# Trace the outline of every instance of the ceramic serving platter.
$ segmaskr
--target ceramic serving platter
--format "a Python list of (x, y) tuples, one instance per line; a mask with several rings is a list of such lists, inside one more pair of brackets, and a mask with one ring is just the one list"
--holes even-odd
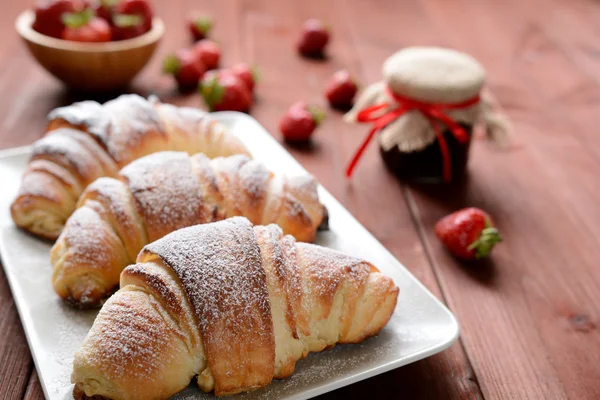
[[(318, 233), (317, 243), (369, 260), (391, 277), (400, 288), (398, 303), (391, 320), (378, 336), (357, 345), (343, 345), (324, 352), (310, 355), (298, 363), (294, 375), (286, 380), (276, 381), (261, 390), (233, 397), (242, 399), (306, 399), (353, 383), (435, 354), (449, 347), (458, 337), (459, 329), (455, 317), (339, 203), (321, 186), (318, 194), (330, 213), (330, 230)], [(0, 252), (2, 261), (29, 344), (46, 398), (52, 400), (72, 400), (72, 386), (70, 382), (73, 354), (82, 342), (96, 315), (93, 311), (83, 312), (72, 309), (59, 300), (53, 291), (50, 283), (51, 271), (49, 256), (51, 245), (16, 229), (10, 217), (9, 206), (15, 196), (29, 156), (29, 147), (0, 151)], [(257, 121), (244, 114), (225, 112), (214, 115), (245, 143), (255, 157), (275, 172), (289, 175), (307, 173), (290, 154), (273, 139)], [(172, 398), (179, 400), (204, 399), (214, 397), (191, 386)]]

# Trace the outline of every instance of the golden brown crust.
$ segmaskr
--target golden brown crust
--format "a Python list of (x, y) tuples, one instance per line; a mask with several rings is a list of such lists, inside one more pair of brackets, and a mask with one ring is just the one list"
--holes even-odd
[[(65, 168), (54, 162), (41, 158), (30, 161), (28, 168), (28, 174), (25, 175), (23, 179), (29, 178), (29, 175), (33, 175), (37, 173), (56, 179), (60, 184), (58, 189), (65, 189), (72, 197), (75, 202), (83, 190), (82, 186), (76, 178)], [(45, 194), (45, 191), (41, 191), (37, 194), (32, 190), (24, 190), (25, 184), (21, 188), (25, 195), (31, 195), (36, 194), (41, 196)]]
[(163, 276), (158, 275), (153, 271), (149, 271), (148, 268), (144, 268), (141, 264), (133, 264), (124, 270), (122, 274), (125, 282), (130, 282), (135, 279), (150, 290), (156, 293), (160, 293), (162, 298), (161, 300), (168, 310), (171, 315), (180, 316), (184, 311), (180, 303), (177, 292), (173, 290), (171, 285), (166, 282)]
[(301, 277), (297, 257), (295, 240), (290, 236), (282, 237), (281, 230), (272, 226), (256, 226), (254, 229), (257, 241), (261, 250), (262, 263), (267, 277), (272, 316), (274, 323), (274, 335), (276, 343), (276, 353), (274, 378), (281, 379), (288, 377), (293, 373), (297, 359), (303, 356), (304, 349), (299, 339), (300, 331), (307, 335), (309, 331), (308, 324), (301, 311), (302, 300)]
[[(200, 151), (210, 158), (220, 157), (225, 157), (236, 154), (251, 156), (246, 148), (241, 142), (231, 135), (227, 135), (224, 126), (207, 117), (207, 113), (198, 109), (186, 107), (178, 107), (168, 104), (161, 103), (155, 98), (150, 101), (158, 112), (173, 143), (172, 150), (177, 150), (182, 148), (180, 143), (192, 143), (192, 147), (199, 149), (191, 154)], [(199, 131), (204, 132), (204, 135), (193, 135)]]
[[(219, 224), (210, 224), (198, 229), (181, 230), (174, 241), (157, 241), (145, 247), (144, 252), (156, 255), (177, 274), (194, 308), (209, 367), (215, 381), (215, 393), (219, 395), (232, 394), (267, 385), (272, 380), (275, 357), (271, 315), (265, 273), (261, 266), (260, 251), (255, 241), (252, 226), (248, 221), (226, 220)], [(227, 249), (215, 247), (227, 244)]]
[(202, 223), (207, 221), (201, 195), (201, 188), (192, 170), (192, 164), (188, 155), (181, 152), (162, 152), (138, 160), (124, 168), (120, 174), (127, 183), (136, 203), (136, 209), (144, 223), (147, 232), (148, 242), (154, 241), (179, 228)]
[[(94, 280), (87, 280), (95, 286), (90, 290), (100, 295), (99, 281), (105, 285), (106, 295), (100, 296), (103, 300), (118, 284), (117, 276), (112, 271), (123, 270), (135, 257), (144, 245), (180, 228), (216, 221), (238, 215), (246, 217), (254, 224), (278, 223), (284, 232), (295, 235), (298, 240), (313, 239), (323, 216), (323, 208), (318, 199), (316, 183), (312, 177), (297, 178), (277, 177), (261, 164), (242, 155), (238, 155), (210, 160), (201, 153), (191, 157), (181, 152), (160, 152), (134, 161), (120, 172), (120, 180), (109, 178), (98, 179), (87, 188), (79, 202), (79, 208), (100, 208), (94, 211), (107, 222), (92, 229), (85, 229), (87, 223), (97, 223), (89, 219), (84, 220), (81, 213), (76, 213), (70, 218), (65, 232), (70, 238), (77, 237), (78, 241), (70, 240), (74, 245), (91, 246), (99, 241), (110, 241), (112, 245), (96, 249), (98, 261), (95, 273), (85, 260), (81, 262), (89, 274), (96, 275)], [(72, 266), (77, 264), (76, 258), (81, 252), (65, 244), (65, 238), (60, 237), (55, 247), (68, 254), (67, 258), (53, 256), (52, 265), (56, 271), (62, 270), (62, 261), (68, 260)], [(68, 275), (55, 272), (58, 294), (75, 292), (64, 287), (78, 283), (70, 277), (77, 271), (73, 267)], [(127, 253), (128, 258), (115, 259), (114, 253)], [(87, 305), (99, 304), (88, 299)], [(117, 236), (120, 241), (109, 239)], [(111, 271), (110, 278), (105, 272)], [(72, 219), (82, 219), (76, 223)]]
[[(205, 151), (212, 157), (229, 155), (238, 153), (248, 154), (247, 150), (239, 140), (226, 132), (224, 128), (203, 111), (165, 105), (155, 100), (150, 102), (136, 95), (125, 95), (101, 105), (92, 101), (85, 101), (51, 111), (47, 134), (33, 145), (31, 162), (25, 173), (19, 194), (11, 206), (13, 218), (18, 227), (40, 236), (56, 239), (62, 230), (67, 219), (74, 211), (75, 203), (87, 185), (100, 177), (114, 177), (120, 168), (145, 155), (166, 150), (186, 151), (190, 154)], [(43, 168), (38, 168), (41, 161), (46, 163)]]
[[(17, 226), (38, 236), (53, 240), (57, 237), (62, 230), (64, 223), (75, 207), (80, 188), (79, 183), (70, 178), (68, 171), (58, 165), (45, 160), (34, 160), (30, 165), (30, 170), (24, 175), (18, 198), (11, 205), (11, 214)], [(37, 190), (44, 187), (44, 190)]]
[(136, 159), (152, 152), (146, 149), (158, 147), (162, 149), (167, 149), (169, 140), (158, 114), (151, 103), (137, 95), (123, 95), (102, 105), (93, 101), (86, 101), (56, 109), (49, 114), (50, 121), (49, 130), (51, 131), (59, 127), (69, 126), (86, 132), (94, 138), (106, 151), (115, 162), (121, 167)]
[(215, 169), (212, 167), (211, 160), (201, 153), (191, 156), (192, 168), (198, 183), (201, 187), (201, 191), (204, 202), (204, 205), (207, 211), (208, 222), (214, 222), (226, 218), (224, 209), (220, 206), (225, 200), (222, 193), (219, 189)]
[(100, 205), (102, 209), (100, 211), (107, 221), (109, 226), (113, 229), (123, 243), (131, 261), (135, 260), (139, 252), (145, 244), (149, 242), (142, 218), (136, 211), (136, 205), (132, 194), (127, 184), (120, 180), (109, 178), (100, 178), (88, 186), (88, 187), (79, 200), (79, 207), (85, 205), (89, 202), (93, 202)]
[(224, 221), (181, 229), (145, 247), (137, 259), (138, 263), (125, 269), (121, 278), (122, 289), (111, 298), (101, 311), (74, 362), (73, 383), (88, 396), (103, 395), (115, 400), (164, 400), (187, 386), (192, 376), (196, 376), (201, 389), (221, 396), (264, 387), (274, 378), (285, 378), (293, 373), (296, 362), (311, 352), (331, 348), (337, 343), (355, 343), (378, 333), (391, 317), (396, 304), (398, 289), (390, 278), (384, 276), (370, 263), (318, 246), (298, 243), (275, 225), (253, 227), (247, 219), (236, 217)]
[(73, 138), (74, 136), (70, 135), (71, 129), (58, 129), (51, 134), (46, 136), (39, 140), (33, 145), (31, 159), (34, 160), (48, 160), (62, 167), (67, 171), (71, 171), (74, 178), (83, 188), (94, 180), (108, 172), (104, 170), (102, 163), (99, 163), (97, 155), (79, 141)]
[[(188, 385), (194, 374), (195, 359), (190, 359), (187, 352), (195, 350), (189, 347), (186, 340), (187, 332), (180, 330), (178, 325), (163, 310), (159, 300), (144, 290), (128, 285), (120, 291), (120, 295), (111, 297), (100, 312), (86, 340), (74, 361), (73, 382), (79, 384), (86, 396), (100, 395), (115, 400), (144, 400), (167, 399)], [(97, 353), (96, 349), (103, 349), (102, 354)]]
[[(62, 136), (69, 146), (70, 142), (75, 142), (86, 149), (89, 153), (94, 156), (94, 162), (96, 162), (105, 174), (109, 176), (114, 176), (118, 173), (119, 166), (111, 156), (107, 154), (101, 145), (97, 143), (94, 139), (84, 132), (79, 130), (68, 128), (61, 128), (52, 132), (52, 135), (45, 135), (48, 136)], [(78, 173), (74, 176), (77, 177)]]
[(55, 244), (51, 252), (51, 264), (62, 266), (53, 270), (52, 279), (53, 287), (59, 296), (75, 306), (82, 308), (99, 307), (115, 288), (114, 284), (106, 282), (118, 281), (122, 269), (121, 265), (131, 262), (122, 241), (118, 236), (108, 225), (104, 209), (100, 204), (94, 201), (88, 201), (87, 207), (79, 208), (69, 220), (59, 240)]

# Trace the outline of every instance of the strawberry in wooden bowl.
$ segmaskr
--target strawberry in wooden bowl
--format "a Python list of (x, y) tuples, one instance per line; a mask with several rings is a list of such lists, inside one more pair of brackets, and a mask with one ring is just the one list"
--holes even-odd
[(63, 14), (63, 20), (65, 27), (62, 32), (62, 39), (70, 41), (93, 43), (109, 42), (112, 38), (111, 26), (106, 20), (95, 16), (92, 9), (87, 9), (79, 13), (69, 13)]
[(151, 58), (165, 30), (163, 22), (153, 15), (151, 7), (147, 0), (103, 0), (93, 1), (71, 0), (52, 0), (38, 3), (35, 10), (26, 10), (17, 18), (16, 29), (39, 64), (69, 87), (86, 91), (110, 91), (123, 88), (141, 71)]

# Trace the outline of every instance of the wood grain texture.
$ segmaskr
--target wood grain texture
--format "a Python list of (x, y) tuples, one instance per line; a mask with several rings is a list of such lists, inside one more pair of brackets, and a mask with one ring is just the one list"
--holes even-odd
[(40, 400), (44, 399), (44, 395), (38, 377), (37, 372), (34, 368), (28, 382), (25, 394), (23, 398), (25, 400)]
[(33, 364), (29, 352), (25, 338), (13, 300), (5, 276), (3, 269), (0, 273), (0, 325), (2, 328), (0, 330), (0, 394), (6, 399), (20, 399), (24, 394), (28, 380), (33, 368)]
[[(595, 328), (598, 315), (597, 292), (599, 273), (593, 261), (600, 253), (595, 236), (600, 215), (590, 210), (599, 194), (596, 175), (600, 168), (595, 152), (597, 145), (586, 132), (596, 121), (580, 112), (588, 104), (568, 101), (564, 97), (595, 85), (539, 26), (537, 13), (519, 3), (461, 1), (459, 8), (443, 1), (423, 0), (422, 4), (439, 32), (451, 44), (473, 54), (484, 63), (490, 74), (490, 85), (513, 121), (521, 147), (507, 153), (500, 153), (483, 146), (475, 147), (469, 182), (449, 194), (415, 189), (409, 191), (418, 207), (418, 219), (428, 233), (424, 240), (431, 245), (435, 268), (449, 303), (457, 313), (463, 328), (463, 342), (486, 397), (533, 399), (575, 398), (592, 399), (599, 397), (597, 361), (600, 336)], [(436, 220), (451, 209), (467, 205), (483, 206), (494, 215), (506, 239), (491, 261), (481, 266), (474, 283), (466, 279), (473, 272), (450, 259), (432, 236), (431, 229)], [(468, 9), (478, 31), (477, 35), (463, 23), (464, 9)], [(511, 92), (523, 93), (520, 97), (506, 95)], [(510, 105), (519, 102), (516, 112)], [(495, 91), (496, 85), (505, 91)]]
[[(203, 107), (197, 95), (180, 96), (170, 78), (159, 75), (161, 58), (190, 41), (182, 23), (192, 9), (211, 13), (217, 22), (212, 36), (222, 44), (224, 66), (244, 61), (260, 65), (263, 77), (252, 114), (278, 139), (278, 119), (293, 102), (302, 100), (326, 107), (322, 92), (328, 77), (339, 68), (347, 68), (365, 84), (381, 79), (381, 62), (397, 49), (411, 45), (438, 45), (455, 47), (475, 55), (489, 71), (489, 87), (515, 127), (513, 147), (505, 153), (479, 142), (474, 145), (468, 180), (452, 187), (421, 187), (400, 183), (386, 171), (375, 147), (369, 148), (350, 183), (343, 178), (343, 168), (368, 128), (344, 124), (339, 113), (331, 111), (310, 148), (285, 147), (438, 297), (447, 303), (461, 322), (461, 340), (446, 352), (328, 394), (322, 398), (357, 397), (425, 399), (600, 399), (600, 321), (600, 272), (595, 261), (600, 257), (600, 223), (599, 200), (600, 142), (597, 132), (600, 95), (599, 29), (600, 5), (592, 0), (533, 0), (529, 1), (431, 0), (410, 1), (379, 0), (281, 1), (273, 0), (155, 0), (157, 12), (167, 23), (167, 33), (157, 55), (130, 88), (141, 95), (155, 94), (174, 104)], [(0, 91), (0, 148), (28, 144), (42, 135), (47, 111), (90, 96), (66, 91), (31, 60), (13, 29), (13, 21), (24, 6), (19, 0), (4, 1), (0, 21)], [(480, 206), (490, 211), (506, 238), (488, 262), (465, 266), (448, 256), (432, 233), (432, 227), (440, 216), (463, 206)], [(43, 396), (4, 275), (0, 272), (0, 392), (5, 399), (40, 400)], [(309, 17), (323, 18), (332, 25), (333, 37), (326, 62), (302, 60), (295, 54), (294, 45), (300, 24)], [(115, 96), (111, 94), (96, 99), (103, 101)]]

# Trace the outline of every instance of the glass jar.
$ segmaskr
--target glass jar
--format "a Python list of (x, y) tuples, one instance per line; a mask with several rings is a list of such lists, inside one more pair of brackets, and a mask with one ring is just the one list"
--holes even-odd
[[(443, 183), (443, 155), (438, 141), (434, 141), (421, 149), (409, 152), (401, 151), (399, 147), (395, 146), (387, 150), (380, 146), (380, 153), (388, 169), (401, 179), (425, 183)], [(467, 133), (469, 140), (462, 143), (457, 140), (451, 132), (447, 129), (442, 133), (447, 144), (451, 167), (451, 182), (460, 180), (465, 174), (469, 156), (469, 152), (473, 129), (471, 125), (464, 124), (460, 124)]]
[[(434, 47), (410, 47), (397, 52), (386, 60), (383, 66), (383, 80), (368, 86), (359, 97), (355, 105), (345, 117), (346, 121), (353, 122), (372, 123), (366, 142), (377, 136), (380, 147), (380, 152), (387, 167), (400, 178), (432, 183), (456, 181), (464, 176), (468, 162), (470, 145), (474, 128), (479, 123), (485, 127), (489, 137), (493, 139), (501, 137), (498, 133), (503, 128), (493, 113), (489, 102), (480, 96), (485, 80), (485, 70), (475, 59), (468, 55), (454, 50)], [(366, 146), (364, 141), (349, 164), (345, 174), (350, 177)]]

